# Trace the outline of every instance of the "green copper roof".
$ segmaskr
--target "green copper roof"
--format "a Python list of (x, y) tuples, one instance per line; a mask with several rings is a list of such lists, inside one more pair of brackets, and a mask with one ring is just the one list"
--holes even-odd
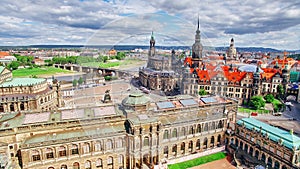
[(270, 125), (260, 121), (253, 118), (243, 118), (237, 122), (237, 124), (242, 126), (244, 124), (246, 128), (252, 130), (253, 128), (257, 131), (259, 132), (261, 126), (261, 132), (264, 134), (268, 134), (270, 139), (275, 142), (277, 142), (281, 139), (284, 146), (290, 149), (292, 149), (295, 147), (296, 149), (300, 149), (300, 138), (297, 136), (291, 133), (286, 131)]
[(141, 105), (146, 104), (150, 101), (149, 100), (148, 98), (144, 96), (144, 94), (137, 92), (138, 93), (133, 93), (131, 94), (122, 101), (123, 104), (126, 105)]
[(42, 78), (13, 78), (13, 79), (6, 81), (1, 84), (0, 83), (0, 87), (4, 87), (17, 86), (29, 86), (38, 84), (46, 80)]

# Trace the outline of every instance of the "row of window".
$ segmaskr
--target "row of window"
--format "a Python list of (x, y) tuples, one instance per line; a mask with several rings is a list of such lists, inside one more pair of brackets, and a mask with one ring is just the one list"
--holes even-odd
[[(103, 160), (100, 158), (95, 161), (95, 167), (98, 169), (110, 169), (114, 168), (114, 160), (112, 156), (109, 156), (107, 159), (107, 166), (104, 166), (103, 164)], [(87, 160), (81, 168), (81, 166), (79, 162), (75, 162), (71, 165), (73, 166), (69, 166), (71, 169), (81, 169), (79, 168), (88, 169), (92, 169), (92, 162), (89, 160)], [(116, 166), (120, 166), (117, 168), (124, 168), (124, 157), (123, 155), (119, 155), (118, 158), (118, 165)], [(68, 167), (66, 164), (62, 164), (60, 167), (60, 169), (68, 169)], [(53, 167), (48, 167), (48, 169), (56, 169)]]
[[(81, 153), (79, 150), (79, 146), (76, 144), (72, 144), (69, 148), (69, 155), (84, 154), (92, 152), (90, 143), (83, 143), (81, 146)], [(110, 139), (106, 141), (106, 147), (105, 145), (106, 150), (111, 150), (114, 148), (120, 148), (124, 147), (124, 140), (121, 138), (116, 140), (114, 146), (116, 147), (113, 147), (113, 141)], [(44, 151), (44, 155), (46, 159), (51, 159), (55, 157), (55, 152), (53, 148), (46, 148)], [(58, 157), (62, 157), (67, 156), (67, 150), (66, 146), (61, 146), (56, 149), (58, 153), (57, 152)], [(41, 154), (39, 150), (32, 150), (31, 155), (32, 153), (32, 161), (37, 161), (41, 160)], [(97, 152), (99, 151), (103, 151), (104, 149), (103, 150), (104, 147), (100, 141), (98, 141), (94, 143), (94, 149), (93, 151)]]
[[(223, 128), (224, 125), (222, 120), (218, 121), (220, 122), (211, 122), (210, 126), (209, 123), (198, 124), (196, 128), (193, 127), (195, 126), (190, 126), (188, 129), (188, 134), (200, 133), (204, 131), (204, 132), (210, 130), (214, 130), (219, 128)], [(174, 128), (169, 134), (169, 130), (165, 130), (164, 132), (163, 139), (175, 138), (178, 137), (178, 133), (177, 128)], [(180, 136), (186, 136), (186, 128), (188, 127), (182, 127), (180, 132)]]

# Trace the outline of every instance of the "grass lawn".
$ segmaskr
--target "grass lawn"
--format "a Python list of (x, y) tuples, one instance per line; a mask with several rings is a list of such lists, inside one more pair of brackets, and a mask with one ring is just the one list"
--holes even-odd
[(261, 114), (265, 114), (269, 113), (269, 110), (259, 109), (260, 110), (250, 109), (252, 108), (239, 107), (238, 110), (240, 112), (250, 113), (253, 112), (257, 112)]
[(93, 67), (99, 68), (97, 67), (106, 68), (117, 67), (124, 68), (129, 67), (133, 65), (138, 65), (145, 64), (145, 61), (140, 60), (136, 59), (125, 59), (127, 60), (122, 60), (115, 62), (109, 62), (109, 61), (105, 63), (99, 62), (91, 62), (83, 63), (80, 65), (84, 66)]
[(179, 163), (175, 164), (168, 165), (168, 168), (171, 169), (184, 169), (189, 168), (203, 164), (213, 161), (225, 158), (226, 156), (226, 154), (222, 152), (218, 152), (220, 153), (217, 153), (205, 156), (195, 159)]
[(71, 73), (71, 71), (65, 70), (59, 68), (51, 67), (42, 67), (40, 68), (27, 68), (14, 70), (12, 73), (13, 75), (13, 77), (26, 77), (42, 75), (55, 75), (57, 73)]

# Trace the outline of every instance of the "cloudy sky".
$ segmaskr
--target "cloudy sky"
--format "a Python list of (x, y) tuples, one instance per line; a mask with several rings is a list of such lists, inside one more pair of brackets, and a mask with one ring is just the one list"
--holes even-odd
[(24, 45), (47, 44), (67, 44), (98, 45), (108, 44), (112, 45), (121, 44), (129, 44), (148, 45), (151, 32), (153, 30), (157, 45), (192, 45), (194, 38), (198, 16), (199, 14), (202, 42), (203, 44), (209, 46), (228, 46), (231, 38), (234, 37), (236, 46), (241, 47), (253, 46), (258, 47), (270, 47), (283, 50), (286, 49), (291, 50), (300, 49), (300, 1), (296, 0), (277, 0), (273, 1), (265, 0), (233, 0), (229, 1), (219, 0), (154, 0), (150, 1), (138, 0), (48, 0), (1, 0), (0, 5), (0, 45)]

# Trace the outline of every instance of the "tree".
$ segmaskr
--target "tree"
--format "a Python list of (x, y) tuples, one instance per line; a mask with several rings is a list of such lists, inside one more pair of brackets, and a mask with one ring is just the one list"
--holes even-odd
[(250, 100), (250, 104), (249, 105), (255, 109), (256, 110), (257, 110), (265, 106), (265, 101), (264, 101), (262, 96), (253, 96)]
[(76, 87), (77, 85), (78, 81), (79, 80), (75, 79), (72, 81), (73, 87)]
[(8, 69), (10, 69), (14, 70), (18, 69), (19, 65), (20, 67), (20, 63), (17, 61), (12, 61), (9, 65), (8, 63), (8, 67), (7, 65)]
[(118, 52), (116, 57), (115, 58), (119, 60), (121, 60), (125, 58), (125, 56), (126, 56), (124, 52)]
[(279, 99), (280, 97), (282, 100), (285, 94), (285, 92), (283, 87), (280, 83), (277, 87), (277, 91)]
[(104, 76), (104, 78), (107, 82), (108, 81), (112, 79), (111, 76)]
[(80, 77), (78, 81), (78, 84), (81, 85), (82, 85), (84, 81), (82, 77)]
[(207, 93), (205, 89), (200, 89), (198, 93), (200, 96), (207, 95)]
[(272, 94), (268, 94), (263, 98), (265, 99), (267, 103), (272, 103), (273, 102), (275, 98), (274, 97)]

